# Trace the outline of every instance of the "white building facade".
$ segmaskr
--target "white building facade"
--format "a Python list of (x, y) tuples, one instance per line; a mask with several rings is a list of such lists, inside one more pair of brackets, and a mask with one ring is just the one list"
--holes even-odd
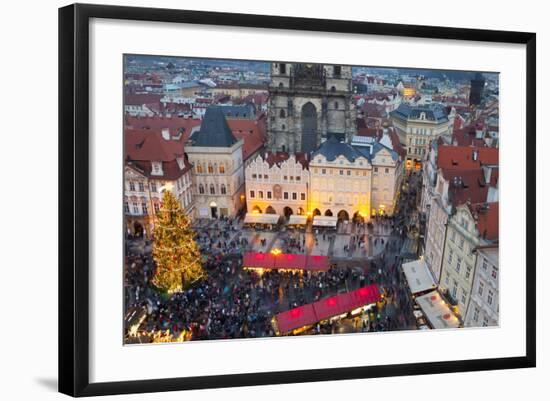
[(480, 247), (477, 251), (477, 260), (474, 277), (472, 294), (469, 306), (464, 323), (466, 327), (493, 326), (499, 326), (499, 252), (498, 246)]

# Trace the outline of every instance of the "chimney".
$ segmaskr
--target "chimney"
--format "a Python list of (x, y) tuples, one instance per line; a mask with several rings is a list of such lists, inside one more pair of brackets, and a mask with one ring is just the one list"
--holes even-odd
[(163, 139), (168, 140), (170, 140), (170, 132), (168, 128), (163, 128), (161, 132), (162, 132), (162, 135)]
[(491, 180), (492, 171), (492, 167), (488, 166), (483, 166), (484, 179), (486, 184), (489, 185)]

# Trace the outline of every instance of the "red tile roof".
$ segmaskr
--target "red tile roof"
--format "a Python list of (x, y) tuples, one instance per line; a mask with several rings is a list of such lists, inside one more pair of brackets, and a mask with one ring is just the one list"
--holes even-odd
[(492, 203), (484, 203), (470, 204), (469, 207), (472, 214), (476, 220), (476, 225), (480, 235), (482, 238), (493, 241), (498, 240), (499, 236), (499, 202), (494, 202)]
[(171, 161), (184, 154), (183, 140), (167, 140), (163, 138), (160, 130), (125, 129), (125, 147), (126, 157), (136, 161), (161, 161), (166, 162)]
[[(275, 164), (279, 165), (290, 157), (290, 152), (285, 152), (280, 151), (276, 152), (267, 152), (265, 159), (271, 168)], [(294, 154), (296, 158), (297, 162), (298, 162), (302, 165), (304, 169), (308, 169), (309, 163), (307, 158), (307, 154), (298, 152)]]
[[(499, 148), (485, 147), (457, 146), (441, 145), (438, 148), (437, 163), (439, 168), (448, 169), (477, 169), (483, 165), (499, 165)], [(477, 152), (477, 159), (474, 161), (474, 152)]]
[(441, 169), (444, 179), (449, 182), (449, 187), (448, 192), (450, 201), (455, 207), (468, 202), (475, 203), (479, 203), (486, 202), (488, 191), (490, 186), (495, 187), (497, 184), (499, 173), (498, 168), (493, 168), (491, 172), (490, 182), (486, 183), (482, 167), (477, 169), (468, 169), (464, 170), (450, 169)]
[[(182, 137), (178, 140), (167, 140), (162, 137), (161, 131), (139, 130), (125, 129), (125, 159), (128, 164), (143, 172), (146, 176), (174, 180), (180, 177), (192, 167), (185, 157)], [(152, 162), (162, 162), (163, 176), (151, 175), (152, 166)], [(180, 168), (176, 158), (183, 158), (183, 168)]]
[[(183, 152), (183, 145), (188, 139), (194, 128), (200, 126), (202, 121), (199, 119), (193, 119), (174, 116), (172, 117), (139, 117), (125, 116), (125, 133), (142, 135), (149, 134), (157, 135), (162, 139), (161, 133), (163, 129), (169, 128), (171, 135), (177, 135), (180, 131), (182, 135), (181, 141), (181, 152)], [(254, 120), (242, 119), (227, 119), (227, 122), (232, 132), (236, 138), (244, 140), (243, 149), (243, 159), (246, 160), (263, 147), (266, 141), (266, 136), (267, 128), (265, 115), (261, 115), (258, 119)], [(152, 149), (140, 152), (145, 155), (166, 156), (163, 152), (164, 147), (157, 145), (148, 144)], [(127, 152), (131, 150), (134, 156), (141, 153), (128, 148), (129, 143), (137, 144), (143, 137), (136, 135), (130, 136), (126, 135)], [(169, 151), (170, 153), (175, 149), (172, 147)], [(179, 147), (176, 151), (180, 151)]]
[(184, 140), (187, 140), (193, 128), (198, 126), (202, 123), (200, 119), (185, 118), (176, 116), (168, 117), (162, 117), (158, 116), (150, 117), (135, 117), (126, 115), (125, 118), (125, 128), (134, 129), (144, 129), (160, 131), (161, 129), (168, 128), (175, 133), (182, 129), (182, 133), (184, 137)]
[(160, 103), (160, 98), (161, 100), (162, 95), (149, 93), (145, 93), (141, 94), (125, 94), (124, 99), (124, 105), (138, 105), (140, 106), (144, 104), (155, 103)]
[(241, 119), (227, 119), (227, 122), (234, 136), (238, 139), (243, 139), (244, 141), (242, 152), (243, 152), (243, 160), (246, 160), (253, 155), (263, 147), (266, 141), (266, 136), (267, 126), (265, 120), (265, 116), (262, 115), (259, 119), (255, 120)]

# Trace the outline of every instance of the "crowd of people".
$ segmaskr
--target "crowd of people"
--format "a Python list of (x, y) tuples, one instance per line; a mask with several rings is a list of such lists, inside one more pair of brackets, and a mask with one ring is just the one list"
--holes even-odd
[[(401, 223), (412, 212), (414, 192), (410, 191), (402, 194), (398, 207), (398, 212), (392, 217), (377, 216), (365, 229), (371, 231), (390, 228), (391, 234), (386, 239), (375, 238), (385, 246), (383, 252), (376, 258), (353, 267), (347, 266), (333, 267), (327, 272), (282, 273), (277, 271), (266, 271), (262, 274), (241, 269), (242, 255), (248, 244), (245, 238), (241, 237), (236, 220), (224, 218), (209, 224), (208, 229), (198, 230), (197, 241), (206, 259), (204, 263), (208, 276), (185, 291), (169, 295), (160, 293), (153, 285), (154, 264), (150, 242), (128, 238), (126, 249), (125, 292), (126, 311), (132, 308), (145, 310), (147, 315), (140, 329), (148, 333), (168, 332), (176, 339), (181, 332), (190, 333), (191, 340), (264, 337), (275, 335), (271, 320), (277, 313), (339, 293), (372, 284), (378, 284), (384, 294), (385, 306), (352, 321), (355, 331), (382, 331), (409, 328), (413, 326), (412, 305), (405, 282), (399, 268), (401, 261), (399, 250), (404, 238)], [(299, 230), (286, 237), (285, 241), (286, 251), (302, 251), (305, 246), (305, 236)], [(336, 333), (341, 322), (323, 322), (311, 328), (310, 333)], [(349, 246), (361, 246), (361, 239), (365, 235), (357, 235)], [(325, 237), (332, 234), (321, 233)]]

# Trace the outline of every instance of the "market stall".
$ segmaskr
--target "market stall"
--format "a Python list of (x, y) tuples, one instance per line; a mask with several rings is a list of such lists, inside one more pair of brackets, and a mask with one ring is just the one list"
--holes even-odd
[(423, 295), (416, 297), (416, 302), (422, 310), (430, 326), (435, 329), (452, 328), (457, 328), (461, 326), (461, 322), (453, 312), (450, 307), (441, 296), (439, 292), (436, 290)]
[(279, 222), (280, 216), (276, 214), (266, 214), (258, 213), (252, 212), (254, 213), (246, 213), (244, 221), (244, 224), (252, 225), (256, 224), (269, 225), (275, 225)]
[(275, 330), (278, 335), (292, 334), (297, 334), (319, 322), (330, 319), (330, 320), (345, 318), (348, 314), (355, 315), (363, 313), (369, 306), (378, 302), (381, 298), (381, 294), (377, 285), (370, 285), (356, 290), (322, 299), (313, 303), (298, 307), (278, 314), (273, 318), (272, 323)]
[(338, 219), (337, 216), (314, 216), (313, 221), (313, 226), (321, 227), (336, 228)]
[(429, 269), (426, 263), (423, 259), (417, 260), (402, 264), (401, 266), (412, 295), (418, 294), (435, 289), (437, 286)]
[(287, 225), (305, 226), (307, 223), (307, 216), (305, 215), (290, 215), (288, 220)]
[(315, 255), (291, 254), (275, 253), (246, 252), (243, 257), (243, 269), (251, 270), (255, 270), (261, 274), (265, 270), (294, 271), (304, 271), (308, 270), (316, 272), (319, 271), (327, 271), (330, 267), (330, 263), (327, 256)]

